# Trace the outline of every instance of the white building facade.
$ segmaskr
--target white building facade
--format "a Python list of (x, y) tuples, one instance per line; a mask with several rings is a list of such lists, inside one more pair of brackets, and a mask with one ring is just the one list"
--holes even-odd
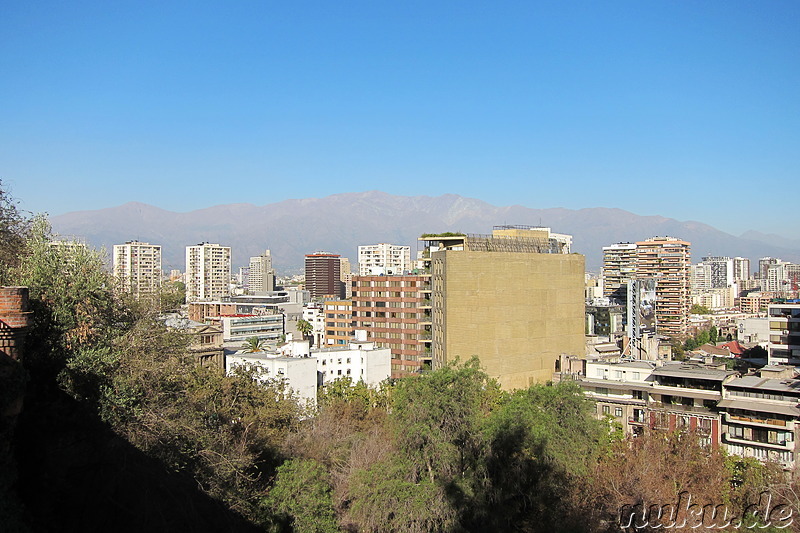
[(231, 270), (231, 248), (209, 243), (202, 243), (197, 245), (186, 247), (186, 296), (187, 302), (219, 298), (230, 296)]
[(162, 276), (162, 251), (160, 245), (152, 245), (148, 243), (135, 241), (130, 241), (124, 244), (113, 246), (113, 271), (115, 276), (119, 281), (123, 290), (133, 295), (137, 299), (143, 296), (156, 294), (161, 286)]
[(359, 275), (363, 276), (380, 275), (400, 275), (408, 271), (412, 268), (410, 255), (410, 246), (403, 246), (384, 243), (380, 243), (382, 244), (358, 246), (358, 257)]
[(317, 369), (320, 374), (320, 384), (327, 384), (341, 378), (350, 378), (354, 383), (362, 380), (369, 386), (375, 386), (391, 376), (391, 350), (387, 348), (376, 348), (373, 342), (357, 341), (352, 343), (347, 347), (312, 350), (311, 354), (317, 361)]
[(259, 380), (265, 382), (273, 380), (282, 380), (293, 394), (297, 396), (304, 404), (311, 406), (316, 405), (317, 393), (317, 361), (311, 357), (281, 357), (274, 354), (260, 353), (247, 353), (240, 351), (226, 357), (226, 372), (230, 374), (236, 371), (237, 367), (256, 370)]

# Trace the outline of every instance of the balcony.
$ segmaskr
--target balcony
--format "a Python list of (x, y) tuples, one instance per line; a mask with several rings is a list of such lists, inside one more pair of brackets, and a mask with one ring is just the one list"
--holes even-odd
[(740, 415), (735, 415), (728, 413), (724, 413), (723, 418), (725, 423), (737, 422), (738, 423), (745, 423), (749, 425), (765, 428), (786, 427), (787, 425), (787, 421), (778, 419), (762, 418), (749, 417)]
[(731, 436), (728, 432), (722, 434), (723, 442), (748, 446), (756, 446), (774, 450), (787, 451), (794, 451), (794, 442), (786, 440), (781, 441), (776, 443), (772, 443), (749, 440), (743, 438)]

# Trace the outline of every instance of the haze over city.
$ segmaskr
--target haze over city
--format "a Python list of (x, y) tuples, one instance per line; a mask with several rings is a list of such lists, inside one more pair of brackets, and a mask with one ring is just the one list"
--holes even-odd
[(797, 238), (776, 195), (800, 176), (800, 31), (800, 6), (795, 2), (745, 3), (483, 3), (405, 2), (177, 4), (119, 2), (37, 3), (6, 4), (0, 22), (0, 64), (4, 73), (0, 91), (0, 176), (28, 211), (54, 215), (138, 201), (179, 212), (244, 201), (261, 206), (282, 200), (379, 189), (394, 194), (435, 196), (451, 192), (502, 206), (518, 204), (533, 208), (619, 207), (638, 214), (700, 221), (736, 235), (750, 229)]

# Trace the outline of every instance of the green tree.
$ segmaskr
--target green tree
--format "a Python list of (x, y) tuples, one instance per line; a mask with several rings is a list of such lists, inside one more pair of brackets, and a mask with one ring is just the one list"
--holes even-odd
[(716, 345), (716, 344), (718, 340), (718, 331), (716, 327), (712, 325), (709, 329), (709, 341), (714, 344)]
[(592, 406), (577, 385), (565, 382), (557, 385), (535, 385), (525, 390), (514, 391), (485, 421), (483, 432), (488, 442), (485, 476), (487, 480), (479, 498), (470, 506), (469, 529), (543, 531), (574, 529), (576, 513), (570, 508), (570, 499), (563, 496), (577, 490), (598, 459), (611, 443), (609, 424), (594, 418)]
[(32, 375), (34, 387), (54, 385), (59, 374), (69, 390), (70, 374), (67, 362), (78, 353), (111, 345), (115, 337), (125, 332), (135, 320), (133, 310), (111, 290), (114, 285), (110, 274), (105, 268), (102, 255), (98, 252), (82, 246), (52, 246), (53, 237), (49, 223), (44, 217), (36, 217), (32, 225), (32, 230), (19, 264), (14, 273), (16, 283), (29, 287), (30, 301), (34, 324), (28, 335), (26, 365)]
[(267, 475), (277, 463), (278, 448), (301, 415), (300, 408), (281, 383), (262, 383), (255, 373), (245, 370), (227, 376), (221, 369), (198, 366), (186, 349), (188, 340), (184, 335), (166, 330), (158, 321), (143, 321), (136, 323), (117, 343), (118, 363), (102, 393), (97, 406), (103, 419), (138, 448), (162, 462), (169, 470), (181, 472), (194, 478), (204, 491), (250, 519), (257, 517), (261, 492), (267, 487)]
[(682, 346), (685, 351), (690, 351), (696, 349), (699, 345), (697, 340), (693, 337), (689, 337), (684, 341), (683, 346)]
[(272, 525), (282, 525), (284, 530), (289, 530), (299, 533), (334, 533), (340, 531), (335, 514), (331, 492), (330, 476), (326, 468), (313, 459), (290, 459), (278, 467), (274, 483), (261, 503), (266, 512), (263, 516), (262, 521)]
[(12, 275), (12, 269), (18, 266), (23, 255), (26, 241), (30, 237), (31, 221), (18, 207), (18, 201), (11, 196), (1, 179), (0, 182), (0, 284), (6, 285), (17, 282)]
[(712, 314), (712, 311), (708, 308), (702, 305), (698, 304), (693, 304), (690, 309), (690, 313), (699, 315)]
[(298, 319), (296, 326), (298, 331), (302, 334), (304, 339), (308, 337), (313, 331), (313, 325), (309, 322), (303, 319)]
[(401, 455), (391, 454), (366, 469), (357, 471), (350, 482), (348, 496), (352, 499), (347, 515), (348, 521), (352, 523), (361, 531), (380, 533), (424, 533), (457, 530), (457, 509), (449, 502), (446, 488), (441, 484), (426, 478), (419, 478), (413, 474), (417, 467), (408, 458)]
[(186, 287), (184, 283), (180, 281), (172, 281), (163, 284), (159, 293), (160, 307), (162, 311), (178, 310), (185, 302)]
[(264, 351), (264, 341), (255, 336), (246, 339), (242, 347), (245, 351), (245, 353), (255, 353)]

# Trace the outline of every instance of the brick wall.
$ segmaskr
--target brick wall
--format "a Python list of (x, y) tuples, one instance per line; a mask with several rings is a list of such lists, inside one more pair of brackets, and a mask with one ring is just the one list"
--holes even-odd
[(14, 360), (21, 360), (24, 338), (28, 328), (32, 323), (32, 313), (28, 311), (29, 300), (27, 287), (0, 287), (0, 352)]

